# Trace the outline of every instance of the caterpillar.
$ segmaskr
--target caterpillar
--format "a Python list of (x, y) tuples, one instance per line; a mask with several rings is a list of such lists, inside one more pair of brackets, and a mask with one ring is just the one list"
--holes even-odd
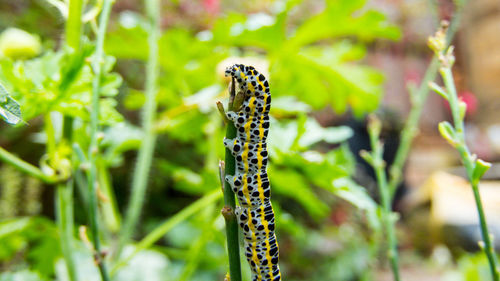
[(240, 206), (235, 211), (244, 237), (245, 255), (251, 269), (253, 281), (281, 281), (281, 275), (279, 265), (279, 250), (275, 232), (274, 213), (270, 199), (271, 189), (267, 173), (268, 156), (267, 147), (267, 137), (269, 130), (269, 114), (271, 102), (271, 97), (268, 80), (253, 67), (236, 64), (227, 68), (225, 72), (225, 76), (231, 76), (238, 82), (240, 91), (244, 93), (245, 97), (241, 108), (226, 113), (227, 118), (232, 121), (238, 133), (234, 139), (224, 139), (224, 146), (230, 150), (236, 161), (235, 175), (226, 175), (225, 180), (229, 183), (237, 198)]

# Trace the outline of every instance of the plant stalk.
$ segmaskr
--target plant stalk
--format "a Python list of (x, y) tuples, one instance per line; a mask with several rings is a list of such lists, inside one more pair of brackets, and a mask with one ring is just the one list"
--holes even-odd
[(83, 0), (69, 0), (69, 7), (68, 18), (66, 23), (65, 34), (66, 44), (76, 50), (80, 48), (81, 37), (82, 31), (82, 24)]
[(90, 132), (90, 143), (88, 155), (90, 167), (88, 175), (89, 213), (90, 226), (92, 235), (92, 239), (95, 252), (94, 257), (95, 261), (98, 266), (101, 277), (103, 281), (108, 281), (110, 280), (101, 250), (100, 238), (99, 236), (98, 213), (97, 190), (98, 186), (97, 167), (98, 141), (97, 136), (98, 132), (99, 112), (100, 88), (100, 84), (104, 59), (104, 52), (103, 48), (105, 35), (113, 1), (114, 0), (104, 0), (104, 3), (99, 20), (99, 27), (96, 42), (96, 49), (92, 64), (94, 74), (92, 86), (92, 94)]
[[(418, 88), (417, 92), (411, 93), (412, 106), (406, 122), (400, 136), (400, 144), (397, 150), (395, 158), (390, 168), (390, 176), (388, 186), (391, 193), (391, 202), (398, 185), (402, 182), (403, 177), (403, 167), (407, 159), (412, 142), (418, 131), (418, 126), (421, 115), (430, 90), (428, 86), (429, 82), (434, 81), (438, 73), (439, 63), (437, 55), (434, 55), (430, 63)], [(448, 29), (446, 35), (446, 45), (450, 44), (459, 26), (463, 10), (466, 0), (464, 0), (463, 6), (458, 6), (454, 16)]]
[(441, 73), (447, 92), (457, 139), (457, 143), (456, 148), (459, 153), (463, 163), (467, 172), (467, 176), (472, 186), (474, 196), (479, 218), (481, 233), (484, 244), (484, 250), (487, 256), (493, 281), (499, 281), (500, 277), (499, 273), (498, 260), (494, 250), (489, 232), (483, 207), (479, 191), (479, 184), (480, 178), (474, 178), (474, 170), (476, 165), (474, 156), (470, 152), (466, 144), (465, 140), (464, 123), (463, 119), (460, 115), (459, 103), (451, 67), (441, 67)]
[[(226, 235), (228, 252), (229, 268), (230, 280), (235, 281), (241, 281), (241, 268), (239, 248), (238, 223), (234, 212), (236, 205), (235, 196), (228, 182), (224, 178), (225, 175), (235, 175), (235, 160), (230, 150), (226, 148), (225, 151), (225, 167), (223, 175), (221, 179), (223, 181), (224, 207), (222, 211), (225, 220), (226, 228)], [(229, 121), (227, 122), (226, 135), (226, 139), (232, 139), (236, 137), (236, 129), (233, 123)], [(233, 102), (236, 95), (235, 92), (235, 81), (233, 78), (230, 88), (230, 96), (228, 104), (228, 110), (233, 111)]]
[[(74, 183), (71, 178), (66, 180), (66, 184), (61, 183), (57, 185), (57, 222), (61, 236), (61, 246), (67, 269), (70, 281), (78, 281), (78, 276), (74, 259), (72, 254), (74, 250), (74, 206), (73, 193)], [(82, 29), (82, 22), (83, 0), (69, 0), (69, 11), (65, 29), (66, 35), (66, 44), (75, 50), (79, 50), (81, 41)], [(68, 116), (64, 116), (63, 121), (63, 138), (61, 141), (62, 145), (71, 145), (73, 134), (73, 117)]]
[(158, 91), (159, 62), (158, 41), (160, 34), (160, 4), (159, 0), (145, 0), (145, 6), (150, 26), (148, 33), (149, 56), (146, 68), (146, 74), (145, 91), (146, 99), (142, 114), (142, 127), (145, 134), (139, 151), (132, 182), (132, 191), (118, 247), (117, 254), (119, 257), (121, 250), (131, 237), (137, 225), (145, 199), (145, 194), (148, 182), (148, 178), (152, 162), (154, 149), (156, 140), (156, 134), (154, 126), (157, 105), (156, 100), (156, 95)]
[(385, 169), (385, 163), (383, 159), (383, 146), (379, 139), (379, 133), (375, 129), (368, 127), (369, 134), (372, 151), (371, 154), (372, 159), (371, 164), (375, 172), (382, 205), (382, 221), (387, 237), (388, 246), (387, 253), (395, 281), (400, 281), (399, 264), (399, 257), (397, 249), (397, 239), (395, 233), (395, 224), (396, 220), (392, 212), (392, 199), (387, 180)]
[(73, 184), (72, 180), (68, 180), (65, 184), (61, 183), (57, 185), (56, 192), (56, 203), (57, 201), (56, 211), (57, 223), (61, 238), (60, 244), (68, 272), (69, 280), (73, 281), (78, 280), (76, 267), (74, 261), (72, 254), (73, 252), (73, 231), (74, 227), (73, 220)]
[(58, 181), (57, 177), (53, 177), (48, 175), (44, 173), (37, 167), (23, 160), (15, 155), (4, 149), (0, 147), (0, 160), (10, 165), (32, 177), (36, 178), (42, 181), (47, 184), (53, 184)]

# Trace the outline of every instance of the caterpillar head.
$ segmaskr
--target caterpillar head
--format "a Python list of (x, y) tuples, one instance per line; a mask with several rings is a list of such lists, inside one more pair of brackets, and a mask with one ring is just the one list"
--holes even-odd
[(227, 67), (225, 71), (225, 76), (229, 76), (230, 75), (240, 82), (244, 79), (245, 75), (244, 73), (246, 67), (242, 64), (234, 64), (234, 65)]

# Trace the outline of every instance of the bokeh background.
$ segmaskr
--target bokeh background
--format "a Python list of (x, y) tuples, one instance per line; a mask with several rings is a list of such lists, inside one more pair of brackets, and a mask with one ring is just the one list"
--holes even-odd
[[(269, 1), (180, 0), (162, 1), (158, 106), (155, 126), (158, 136), (140, 223), (134, 234), (134, 241), (139, 241), (157, 227), (219, 187), (218, 160), (223, 158), (224, 125), (215, 106), (215, 101), (227, 99), (228, 80), (222, 76), (224, 68), (234, 62), (253, 65), (269, 78), (273, 97), (271, 134), (269, 140), (271, 160), (270, 172), (284, 280), (393, 280), (382, 249), (386, 243), (377, 232), (379, 225), (378, 192), (372, 169), (358, 156), (361, 149), (370, 150), (366, 126), (366, 114), (374, 112), (382, 119), (386, 162), (392, 161), (399, 142), (399, 133), (412, 106), (407, 87), (420, 84), (432, 56), (426, 39), (436, 31), (441, 19), (450, 20), (463, 1), (439, 0), (391, 0)], [(399, 186), (393, 206), (399, 215), (397, 231), (403, 280), (439, 281), (476, 281), (489, 280), (487, 263), (477, 244), (480, 238), (472, 192), (463, 177), (459, 156), (439, 134), (436, 124), (451, 117), (449, 108), (439, 95), (430, 92), (424, 107), (418, 134), (413, 143), (404, 170), (404, 182)], [(0, 81), (20, 104), (24, 123), (16, 126), (1, 124), (0, 146), (30, 163), (51, 170), (51, 164), (45, 163), (49, 126), (60, 136), (61, 115), (70, 115), (81, 121), (74, 140), (83, 147), (88, 147), (87, 127), (91, 72), (89, 65), (69, 89), (69, 96), (58, 93), (67, 54), (63, 46), (66, 19), (56, 0), (1, 0), (0, 8)], [(112, 253), (120, 234), (122, 218), (130, 196), (130, 185), (136, 157), (143, 135), (140, 126), (140, 110), (144, 103), (144, 65), (148, 58), (147, 29), (142, 0), (117, 0), (113, 7), (105, 44), (106, 59), (101, 118), (102, 133), (100, 167), (102, 185), (109, 187), (100, 206), (104, 246)], [(1, 164), (0, 174), (0, 280), (68, 280), (59, 243), (60, 233), (55, 222), (55, 187), (26, 176), (9, 165)], [(461, 14), (460, 25), (454, 40), (456, 62), (453, 70), (459, 96), (467, 103), (466, 134), (468, 145), (481, 158), (494, 163), (499, 160), (500, 144), (500, 47), (500, 3), (494, 0), (475, 0), (468, 3)], [(174, 224), (154, 245), (140, 252), (114, 275), (114, 280), (223, 280), (227, 269), (224, 222), (220, 214), (221, 196)], [(500, 166), (493, 165), (482, 186), (483, 199), (491, 231), (500, 238)], [(87, 245), (75, 230), (75, 252), (80, 280), (100, 280)], [(76, 184), (74, 195), (74, 226), (87, 225), (86, 192)], [(95, 39), (95, 17), (92, 10), (101, 1), (88, 1), (86, 10), (85, 41), (90, 47)], [(249, 280), (249, 270), (243, 261), (244, 280)], [(85, 178), (75, 173), (76, 182)]]

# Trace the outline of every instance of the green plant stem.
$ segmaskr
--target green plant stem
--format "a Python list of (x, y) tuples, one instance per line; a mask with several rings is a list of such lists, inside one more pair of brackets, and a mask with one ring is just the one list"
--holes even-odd
[[(57, 206), (57, 222), (61, 238), (61, 247), (68, 273), (69, 280), (74, 281), (78, 280), (78, 276), (74, 259), (72, 254), (74, 250), (74, 206), (73, 193), (74, 183), (72, 179), (67, 179), (65, 184), (61, 183), (57, 185), (57, 194), (56, 198)], [(83, 0), (71, 0), (69, 3), (69, 11), (65, 29), (66, 33), (66, 44), (75, 50), (79, 50), (80, 46), (82, 30), (82, 23), (81, 18), (83, 7)], [(63, 121), (63, 134), (62, 145), (71, 145), (73, 133), (73, 117), (68, 116), (64, 116)], [(51, 131), (46, 134), (53, 133), (53, 129)], [(47, 121), (51, 122), (50, 117)]]
[(205, 208), (209, 205), (212, 204), (222, 196), (219, 190), (215, 190), (205, 195), (190, 205), (163, 222), (162, 224), (157, 227), (139, 242), (136, 246), (134, 252), (127, 256), (114, 266), (111, 272), (113, 274), (121, 267), (127, 264), (137, 253), (150, 247), (157, 241), (163, 237), (166, 233), (172, 229), (177, 225), (196, 213)]
[(65, 32), (66, 38), (66, 44), (76, 50), (78, 50), (80, 46), (82, 30), (82, 22), (83, 0), (69, 0), (69, 7), (68, 18), (66, 24)]
[(495, 281), (499, 281), (500, 279), (497, 256), (494, 251), (489, 232), (479, 191), (479, 178), (474, 178), (475, 158), (470, 152), (465, 141), (464, 122), (460, 115), (459, 103), (454, 81), (451, 67), (442, 67), (440, 71), (446, 88), (456, 134), (457, 141), (455, 147), (459, 153), (463, 163), (467, 172), (467, 176), (472, 186), (480, 223), (481, 234), (484, 242), (484, 250), (487, 256), (493, 280)]
[(22, 172), (26, 173), (28, 175), (38, 179), (42, 181), (47, 184), (53, 184), (57, 182), (57, 178), (48, 175), (44, 173), (37, 167), (23, 160), (15, 155), (4, 149), (0, 147), (0, 160), (14, 167)]
[[(223, 181), (224, 207), (222, 211), (225, 220), (226, 228), (226, 235), (228, 252), (229, 268), (230, 280), (235, 281), (241, 281), (241, 268), (239, 248), (239, 236), (237, 219), (234, 212), (236, 205), (235, 196), (228, 182), (224, 178), (225, 175), (235, 175), (235, 160), (230, 150), (226, 148), (225, 151), (225, 165), (223, 176), (221, 179)], [(232, 139), (236, 137), (236, 128), (232, 122), (228, 121), (226, 131), (226, 139)], [(235, 96), (235, 82), (233, 78), (230, 90), (230, 96), (228, 104), (228, 110), (233, 111), (233, 103)]]
[[(72, 281), (78, 281), (78, 276), (74, 258), (72, 254), (74, 250), (74, 200), (73, 193), (74, 183), (72, 178), (67, 179), (65, 184), (60, 183), (57, 187), (57, 195), (56, 199), (57, 205), (57, 222), (61, 238), (61, 247), (68, 272), (69, 279)], [(63, 120), (63, 137), (60, 145), (66, 145), (72, 142), (73, 130), (73, 118), (71, 117), (65, 116)]]
[(102, 72), (102, 66), (104, 62), (104, 54), (103, 47), (106, 30), (113, 2), (113, 0), (105, 0), (99, 20), (99, 27), (96, 42), (96, 50), (93, 59), (92, 67), (94, 72), (92, 87), (92, 94), (90, 132), (90, 143), (88, 155), (90, 166), (88, 176), (89, 212), (89, 216), (92, 239), (95, 251), (94, 256), (95, 261), (98, 266), (101, 277), (103, 281), (108, 281), (110, 280), (103, 257), (101, 250), (98, 221), (98, 213), (97, 190), (98, 186), (97, 169), (97, 165), (98, 141), (97, 136), (98, 132), (99, 112), (100, 88), (100, 84)]
[(52, 121), (51, 114), (50, 112), (44, 115), (44, 129), (46, 136), (46, 152), (48, 156), (49, 162), (49, 166), (54, 169), (58, 167), (53, 167), (54, 163), (56, 160), (56, 155), (57, 145), (56, 141), (54, 125)]
[[(391, 202), (398, 185), (401, 183), (403, 175), (403, 167), (407, 159), (412, 142), (418, 131), (418, 126), (421, 115), (430, 90), (428, 86), (429, 82), (434, 81), (438, 73), (439, 65), (440, 65), (436, 55), (434, 55), (416, 92), (410, 92), (412, 102), (412, 106), (406, 122), (400, 136), (400, 145), (399, 145), (393, 162), (390, 168), (390, 177), (388, 187), (391, 193)], [(447, 40), (447, 45), (449, 45), (453, 38), (458, 28), (460, 22), (463, 9), (463, 6), (459, 6), (456, 11), (446, 35)]]
[(145, 194), (147, 186), (149, 173), (152, 162), (154, 149), (156, 140), (156, 135), (154, 127), (154, 123), (157, 105), (156, 100), (156, 96), (158, 89), (159, 64), (158, 51), (158, 41), (160, 34), (160, 28), (159, 24), (160, 16), (160, 4), (159, 0), (146, 0), (145, 5), (146, 11), (149, 21), (148, 38), (149, 52), (149, 56), (146, 68), (146, 76), (145, 91), (146, 99), (142, 114), (142, 125), (144, 136), (141, 146), (139, 150), (132, 183), (132, 191), (119, 243), (117, 251), (117, 255), (119, 255), (123, 247), (132, 236), (138, 222), (145, 199)]
[(73, 281), (78, 280), (76, 268), (72, 254), (73, 250), (73, 231), (74, 227), (73, 220), (73, 184), (72, 180), (68, 180), (65, 184), (61, 183), (57, 185), (56, 192), (56, 199), (57, 204), (56, 209), (57, 224), (61, 236), (60, 240), (61, 247), (68, 272), (69, 280)]
[(400, 281), (399, 266), (399, 258), (397, 250), (397, 239), (395, 233), (395, 222), (397, 220), (393, 218), (392, 209), (392, 201), (390, 191), (387, 182), (385, 168), (385, 164), (383, 158), (383, 146), (379, 139), (379, 135), (369, 128), (369, 133), (372, 150), (372, 167), (374, 168), (382, 204), (382, 220), (387, 236), (388, 248), (387, 255), (390, 262), (393, 275), (395, 281)]
[(99, 185), (104, 196), (106, 196), (107, 200), (102, 206), (102, 212), (104, 221), (110, 231), (115, 234), (119, 232), (121, 224), (121, 218), (118, 209), (114, 193), (111, 184), (110, 173), (102, 158), (97, 159)]

